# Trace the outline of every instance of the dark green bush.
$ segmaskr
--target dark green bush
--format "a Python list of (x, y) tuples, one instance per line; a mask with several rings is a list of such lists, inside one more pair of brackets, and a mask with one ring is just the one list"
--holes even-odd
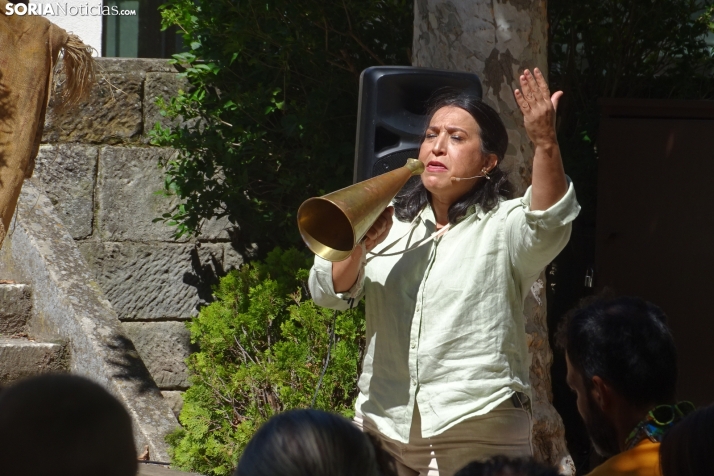
[(327, 358), (330, 340), (334, 339), (327, 368), (313, 407), (352, 416), (360, 358), (364, 344), (364, 315), (362, 307), (339, 313), (318, 307), (308, 298), (306, 283), (309, 265), (304, 255), (293, 249), (285, 251), (278, 249), (269, 253), (265, 261), (248, 264), (222, 278), (215, 292), (216, 301), (202, 309), (198, 317), (189, 324), (192, 342), (201, 348), (188, 359), (192, 385), (185, 394), (180, 420), (183, 427), (169, 437), (174, 466), (208, 475), (228, 475), (236, 465), (241, 452), (257, 428), (275, 413), (294, 408), (310, 407)]

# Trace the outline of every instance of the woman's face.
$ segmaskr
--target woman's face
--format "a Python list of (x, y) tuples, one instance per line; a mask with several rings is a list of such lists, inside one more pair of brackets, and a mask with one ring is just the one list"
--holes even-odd
[(420, 149), (419, 160), (426, 166), (421, 178), (426, 189), (437, 199), (453, 204), (460, 197), (471, 189), (477, 181), (486, 179), (481, 177), (469, 180), (451, 181), (451, 178), (464, 178), (483, 175), (482, 168), (489, 170), (496, 166), (497, 160), (495, 153), (485, 157), (481, 152), (480, 128), (474, 118), (465, 110), (454, 106), (446, 106), (436, 111), (431, 120)]

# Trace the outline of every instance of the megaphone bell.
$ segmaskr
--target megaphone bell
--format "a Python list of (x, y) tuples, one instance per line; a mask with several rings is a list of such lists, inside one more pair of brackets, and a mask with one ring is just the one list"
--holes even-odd
[(324, 259), (334, 262), (348, 258), (380, 215), (411, 176), (423, 173), (424, 165), (417, 159), (408, 159), (406, 164), (402, 167), (326, 195), (309, 199), (302, 203), (298, 211), (298, 225), (302, 238), (311, 251)]

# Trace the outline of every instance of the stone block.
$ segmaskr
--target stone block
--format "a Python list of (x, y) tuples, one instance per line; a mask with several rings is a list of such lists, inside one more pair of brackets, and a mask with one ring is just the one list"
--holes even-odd
[(8, 336), (24, 332), (26, 323), (30, 317), (32, 308), (32, 300), (30, 286), (26, 284), (0, 284), (0, 335), (4, 335)]
[(206, 221), (203, 225), (200, 233), (198, 237), (199, 241), (217, 241), (230, 240), (233, 233), (236, 227), (230, 223), (227, 217), (223, 217), (219, 219), (214, 218)]
[[(155, 193), (163, 190), (163, 169), (158, 168), (159, 160), (168, 160), (175, 152), (171, 149), (151, 147), (105, 147), (100, 149), (97, 193), (98, 207), (98, 230), (100, 239), (104, 241), (173, 241), (172, 236), (174, 229), (161, 222), (152, 223), (154, 219), (171, 210), (177, 202), (176, 198)], [(182, 241), (188, 241), (187, 236)]]
[(213, 244), (197, 247), (191, 244), (137, 243), (124, 242), (120, 243), (83, 242), (79, 244), (79, 248), (92, 269), (101, 288), (122, 320), (186, 319), (197, 314), (200, 305), (211, 300), (211, 286), (217, 283), (222, 270), (223, 256), (223, 244)]
[(232, 269), (237, 269), (244, 263), (244, 259), (242, 255), (229, 243), (222, 244), (224, 251), (223, 270), (227, 272)]
[(97, 147), (77, 144), (63, 144), (59, 145), (42, 145), (36, 160), (35, 176), (41, 180), (44, 190), (73, 239), (81, 239), (89, 237), (92, 233), (94, 206), (94, 191), (98, 151)]
[[(168, 160), (176, 153), (173, 149), (153, 147), (117, 147), (110, 146), (99, 149), (99, 166), (97, 188), (99, 237), (104, 241), (157, 241), (176, 242), (172, 236), (176, 229), (160, 221), (153, 223), (154, 219), (171, 210), (178, 202), (177, 197), (170, 197), (157, 193), (164, 190), (164, 170), (158, 167), (159, 162)], [(225, 217), (220, 219), (211, 219), (205, 223), (198, 238), (206, 241), (229, 240), (234, 227)], [(187, 242), (190, 237), (185, 236), (177, 241)]]
[(63, 345), (56, 343), (46, 343), (36, 342), (25, 339), (0, 338), (0, 385), (4, 385), (32, 376), (43, 373), (58, 372), (66, 370), (66, 363), (63, 357)]
[(144, 72), (128, 72), (100, 74), (88, 100), (78, 105), (76, 109), (59, 113), (54, 110), (51, 102), (46, 118), (42, 140), (43, 143), (70, 142), (113, 144), (139, 141), (143, 130), (142, 102)]
[(158, 98), (162, 98), (164, 101), (169, 102), (170, 98), (177, 95), (179, 90), (187, 90), (189, 86), (187, 79), (175, 73), (161, 73), (147, 73), (144, 85), (144, 134), (148, 141), (148, 134), (154, 127), (155, 123), (159, 123), (165, 127), (178, 125), (182, 122), (181, 118), (170, 119), (160, 114), (160, 109), (156, 102)]
[(160, 322), (122, 322), (122, 329), (132, 341), (141, 358), (157, 385), (161, 389), (185, 389), (189, 387), (188, 376), (188, 370), (185, 360), (191, 351), (190, 334), (183, 321), (162, 321)]
[(162, 395), (166, 401), (169, 406), (172, 410), (177, 418), (178, 419), (183, 406), (183, 391), (161, 391)]
[(243, 256), (236, 251), (230, 243), (222, 243), (200, 243), (200, 248), (204, 254), (206, 254), (214, 259), (217, 257), (222, 256), (222, 261), (214, 261), (214, 265), (219, 277), (227, 274), (229, 270), (239, 268), (244, 262)]

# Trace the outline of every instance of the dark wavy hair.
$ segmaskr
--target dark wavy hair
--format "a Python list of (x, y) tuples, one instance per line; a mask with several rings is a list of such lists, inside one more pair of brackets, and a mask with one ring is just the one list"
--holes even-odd
[(391, 456), (350, 421), (339, 415), (312, 409), (301, 409), (283, 412), (272, 417), (256, 432), (244, 450), (233, 476), (397, 476), (396, 466)]
[(57, 374), (36, 376), (22, 381), (4, 390), (0, 397), (0, 475), (13, 475), (133, 476), (137, 474), (138, 464), (130, 415), (121, 403), (102, 386), (85, 378), (73, 375)]
[(658, 306), (636, 297), (623, 297), (611, 298), (591, 297), (582, 301), (579, 306), (566, 314), (556, 334), (556, 341), (559, 348), (565, 350), (573, 367), (583, 378), (586, 388), (592, 388), (592, 378), (597, 375), (614, 387), (631, 404), (639, 406), (649, 406), (653, 404), (665, 404), (674, 402), (678, 372), (676, 346), (667, 324), (667, 317)]
[[(453, 224), (463, 217), (471, 206), (477, 205), (486, 212), (496, 207), (502, 197), (511, 199), (512, 187), (508, 180), (507, 175), (500, 167), (508, 146), (507, 130), (497, 112), (485, 103), (477, 96), (467, 92), (448, 90), (439, 93), (431, 102), (429, 109), (429, 121), (438, 110), (444, 107), (458, 107), (469, 113), (476, 121), (480, 129), (481, 151), (483, 155), (495, 154), (499, 161), (489, 174), (490, 180), (477, 181), (472, 188), (451, 205), (448, 212), (449, 222)], [(394, 199), (395, 216), (401, 221), (412, 221), (431, 198), (430, 194), (419, 177), (414, 177)]]
[(454, 476), (559, 476), (559, 472), (556, 468), (537, 462), (532, 458), (511, 458), (500, 455), (483, 462), (473, 461), (458, 471)]

